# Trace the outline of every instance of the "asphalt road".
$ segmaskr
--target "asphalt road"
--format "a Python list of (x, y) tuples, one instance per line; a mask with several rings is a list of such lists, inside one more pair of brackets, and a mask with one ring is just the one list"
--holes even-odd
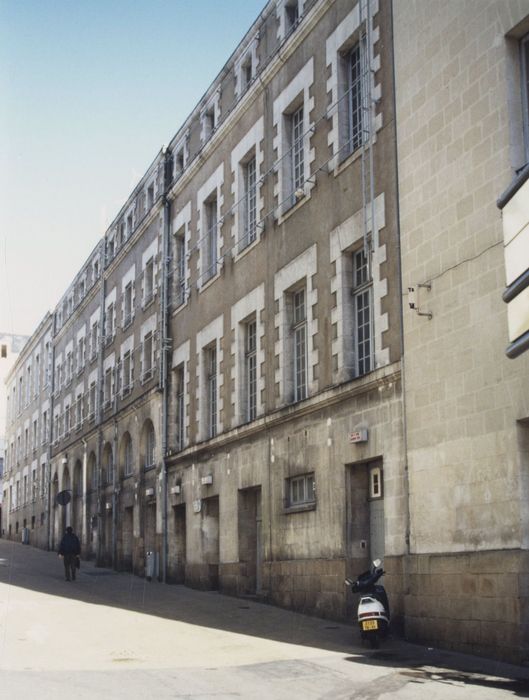
[(65, 582), (62, 563), (54, 554), (0, 539), (0, 698), (7, 700), (85, 698), (93, 700), (189, 698), (195, 700), (261, 699), (396, 700), (494, 700), (529, 696), (529, 670), (472, 657), (434, 650), (392, 639), (376, 652), (361, 646), (354, 628), (213, 592), (200, 592), (178, 586), (150, 583), (128, 574), (119, 574), (83, 561), (77, 582)]

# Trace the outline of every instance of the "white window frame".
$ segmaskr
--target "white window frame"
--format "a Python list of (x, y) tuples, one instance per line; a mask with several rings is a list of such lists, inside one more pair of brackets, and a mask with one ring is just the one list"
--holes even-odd
[(262, 320), (265, 304), (265, 298), (264, 285), (259, 285), (233, 305), (231, 312), (231, 321), (232, 339), (231, 353), (235, 360), (232, 365), (231, 376), (233, 389), (231, 394), (232, 412), (232, 428), (248, 422), (247, 403), (247, 386), (245, 340), (246, 324), (252, 317), (256, 322), (256, 419), (265, 413), (262, 398), (265, 386), (265, 382), (261, 369), (265, 361), (265, 349), (262, 340), (265, 334), (264, 325)]
[[(172, 371), (183, 368), (183, 383), (184, 387), (183, 406), (183, 415), (180, 416), (181, 425), (180, 430), (181, 439), (179, 444), (176, 444), (177, 449), (183, 449), (188, 445), (189, 423), (190, 408), (189, 410), (190, 395), (188, 390), (190, 379), (189, 369), (190, 351), (190, 341), (188, 340), (174, 350), (172, 358)], [(175, 421), (177, 418), (177, 411), (175, 406)], [(175, 386), (176, 384), (176, 376), (175, 378)], [(175, 402), (177, 400), (175, 394)]]
[[(274, 190), (276, 201), (276, 215), (280, 224), (283, 217), (297, 201), (308, 197), (315, 184), (310, 178), (311, 166), (315, 159), (315, 149), (311, 147), (311, 137), (315, 122), (310, 121), (310, 116), (314, 109), (314, 97), (310, 97), (310, 89), (314, 82), (314, 61), (312, 57), (273, 102), (273, 125), (276, 131), (273, 141), (276, 160), (277, 180)], [(294, 189), (292, 175), (292, 159), (291, 114), (303, 106), (303, 134), (302, 139), (303, 161), (303, 183), (302, 187)]]
[[(253, 243), (260, 239), (263, 227), (260, 220), (264, 205), (262, 182), (261, 180), (264, 162), (264, 153), (262, 147), (264, 132), (264, 121), (262, 116), (248, 131), (231, 152), (232, 195), (235, 202), (233, 222), (231, 232), (233, 242), (237, 244), (235, 248), (236, 257), (245, 251)], [(245, 219), (247, 196), (245, 181), (245, 169), (249, 161), (255, 157), (255, 240), (248, 240), (246, 236)]]
[[(197, 265), (198, 278), (197, 285), (199, 290), (203, 289), (219, 276), (222, 266), (221, 250), (223, 245), (222, 222), (220, 216), (224, 202), (222, 192), (224, 180), (224, 166), (222, 163), (197, 192), (198, 236), (198, 246), (199, 253)], [(211, 261), (208, 257), (208, 245), (212, 243), (209, 235), (208, 224), (206, 213), (207, 201), (216, 200), (217, 221), (216, 232), (215, 250), (210, 250), (210, 256), (215, 253), (216, 264), (214, 274), (208, 275)]]
[(291, 299), (289, 295), (296, 290), (302, 287), (306, 289), (307, 329), (307, 397), (311, 396), (317, 389), (317, 383), (314, 379), (314, 369), (318, 364), (318, 351), (314, 346), (313, 337), (318, 331), (318, 321), (313, 317), (312, 310), (318, 300), (318, 292), (312, 281), (317, 271), (317, 247), (313, 245), (275, 274), (274, 281), (274, 296), (278, 310), (275, 316), (275, 323), (277, 338), (275, 345), (275, 352), (277, 367), (275, 374), (275, 381), (279, 388), (279, 405), (291, 404), (295, 399), (294, 368), (294, 358), (292, 348), (292, 321), (291, 312), (289, 307)]
[(219, 316), (197, 334), (197, 375), (196, 379), (199, 395), (197, 410), (197, 419), (199, 440), (209, 439), (208, 420), (208, 394), (206, 356), (206, 349), (215, 346), (216, 352), (217, 373), (216, 378), (216, 435), (222, 434), (223, 428), (222, 422), (223, 400), (222, 396), (223, 384), (223, 374), (219, 370), (223, 362), (223, 353), (221, 340), (223, 336), (223, 316)]

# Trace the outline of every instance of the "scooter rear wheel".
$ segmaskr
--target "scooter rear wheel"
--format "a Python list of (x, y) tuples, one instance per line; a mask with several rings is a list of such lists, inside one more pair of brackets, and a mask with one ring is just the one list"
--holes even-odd
[(369, 638), (369, 642), (372, 649), (378, 649), (380, 646), (380, 642), (379, 635), (377, 634), (371, 634)]

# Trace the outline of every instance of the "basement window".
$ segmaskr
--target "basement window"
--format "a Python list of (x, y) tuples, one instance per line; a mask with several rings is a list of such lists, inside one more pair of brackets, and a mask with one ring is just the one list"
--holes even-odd
[(285, 490), (286, 494), (285, 503), (285, 512), (296, 512), (306, 510), (313, 510), (316, 506), (316, 490), (314, 472), (302, 475), (293, 477), (286, 479)]

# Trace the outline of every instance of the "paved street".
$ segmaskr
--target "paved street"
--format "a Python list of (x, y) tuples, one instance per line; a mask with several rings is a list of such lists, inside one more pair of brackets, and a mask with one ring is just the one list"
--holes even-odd
[(181, 586), (165, 586), (125, 574), (118, 574), (83, 561), (77, 582), (64, 582), (62, 563), (55, 554), (0, 540), (0, 650), (1, 696), (10, 700), (78, 698), (191, 698), (195, 699), (264, 698), (282, 699), (315, 698), (366, 700), (416, 698), (482, 700), (529, 696), (529, 670), (390, 640), (380, 651), (371, 651), (359, 645), (355, 630), (350, 627), (211, 592), (197, 592)]

